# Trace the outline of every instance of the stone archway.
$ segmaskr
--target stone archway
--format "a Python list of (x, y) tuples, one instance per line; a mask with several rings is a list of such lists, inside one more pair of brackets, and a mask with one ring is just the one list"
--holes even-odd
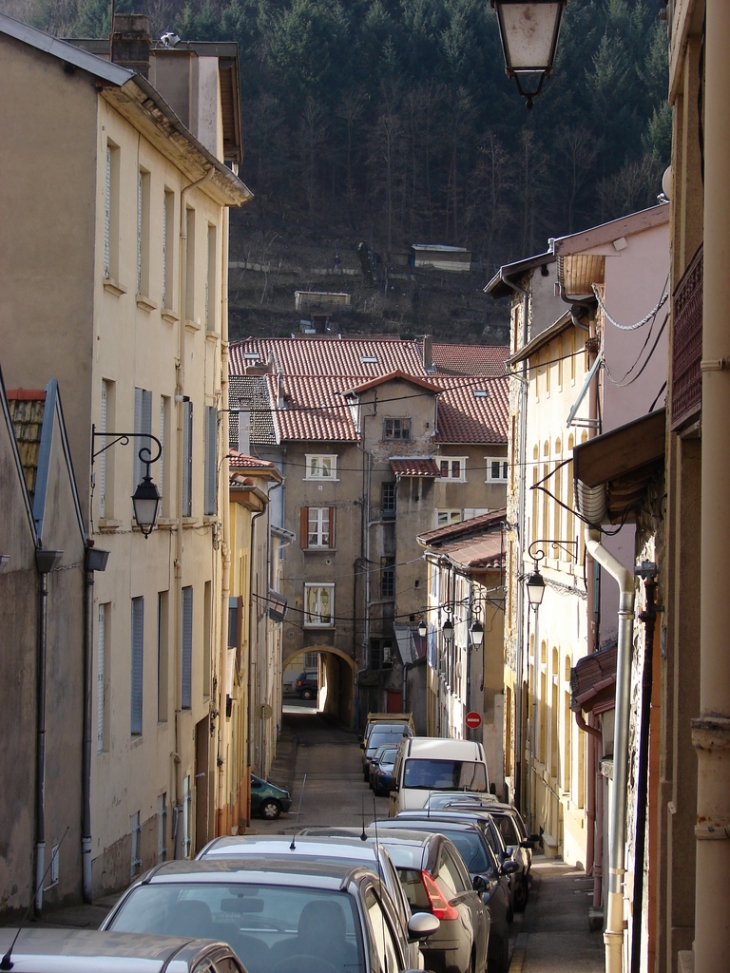
[(347, 662), (353, 671), (357, 671), (357, 665), (354, 659), (346, 653), (331, 646), (323, 645), (314, 645), (303, 648), (291, 653), (283, 659), (282, 667), (285, 668), (298, 656), (313, 652), (333, 654)]
[[(328, 645), (318, 645), (314, 644), (290, 653), (283, 659), (282, 668), (286, 669), (295, 659), (307, 653), (316, 653), (323, 657), (327, 692), (320, 697), (323, 712), (336, 717), (344, 724), (354, 726), (355, 712), (355, 683), (357, 671), (357, 665), (354, 659), (343, 651)], [(343, 667), (342, 663), (347, 663), (347, 668)]]

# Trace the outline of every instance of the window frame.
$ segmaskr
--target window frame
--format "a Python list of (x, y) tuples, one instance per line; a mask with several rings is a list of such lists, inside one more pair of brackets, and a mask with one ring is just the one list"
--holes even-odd
[[(304, 480), (325, 481), (335, 481), (338, 479), (337, 474), (337, 454), (331, 453), (307, 453), (305, 456), (305, 471)], [(329, 463), (322, 463), (320, 468), (324, 471), (329, 465), (330, 473), (321, 473), (317, 471), (316, 463), (318, 460), (325, 461)]]
[[(335, 543), (335, 508), (331, 506), (312, 505), (301, 507), (301, 545), (303, 550), (333, 550)], [(312, 529), (312, 523), (313, 515), (315, 515), (315, 530)]]
[[(486, 463), (485, 472), (485, 483), (495, 483), (504, 484), (508, 483), (509, 475), (509, 461), (508, 457), (502, 456), (485, 456)], [(494, 463), (498, 463), (502, 475), (498, 477), (491, 476), (491, 468)]]
[[(435, 523), (436, 529), (443, 527), (450, 526), (462, 522), (463, 518), (462, 510), (455, 508), (446, 508), (442, 509), (436, 508), (435, 513)], [(449, 517), (443, 522), (439, 522), (442, 516)]]
[(410, 417), (387, 417), (383, 418), (382, 441), (411, 441), (412, 426)]
[[(467, 463), (468, 457), (464, 456), (458, 456), (436, 455), (435, 460), (439, 467), (441, 480), (445, 482), (467, 482)], [(455, 477), (452, 472), (454, 464), (459, 464), (459, 474)], [(449, 472), (444, 476), (443, 469), (444, 465), (448, 466)]]
[[(319, 583), (304, 583), (304, 614), (303, 627), (321, 629), (334, 627), (334, 616), (335, 584), (330, 582)], [(317, 620), (312, 620), (315, 616), (309, 611), (310, 599), (310, 592), (314, 590), (319, 590), (320, 594), (317, 596), (318, 604)], [(320, 600), (322, 593), (326, 591), (329, 593), (329, 605), (328, 614), (323, 622), (322, 607)]]

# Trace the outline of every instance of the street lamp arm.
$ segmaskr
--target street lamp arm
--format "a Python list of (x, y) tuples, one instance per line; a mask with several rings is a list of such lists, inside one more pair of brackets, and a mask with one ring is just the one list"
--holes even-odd
[[(120, 433), (116, 432), (97, 432), (92, 425), (92, 454), (91, 458), (93, 467), (95, 458), (117, 444), (128, 445), (131, 439), (147, 439), (151, 445), (140, 447), (138, 454), (140, 461), (146, 465), (149, 472), (149, 466), (157, 461), (161, 456), (163, 447), (161, 442), (155, 435), (145, 432)], [(107, 438), (112, 436), (112, 440), (94, 452), (93, 445), (97, 438)], [(157, 451), (153, 457), (151, 446), (153, 442), (157, 447)]]
[(577, 561), (578, 545), (578, 540), (567, 540), (537, 539), (530, 544), (527, 550), (527, 555), (534, 561), (536, 568), (539, 561), (548, 556), (545, 549), (549, 546), (554, 550), (560, 550), (569, 555), (573, 560)]

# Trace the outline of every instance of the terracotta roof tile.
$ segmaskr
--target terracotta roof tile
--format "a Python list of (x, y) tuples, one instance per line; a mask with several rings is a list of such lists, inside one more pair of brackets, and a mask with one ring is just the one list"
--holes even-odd
[[(356, 441), (358, 437), (350, 411), (341, 394), (351, 382), (341, 377), (284, 375), (282, 385), (286, 407), (274, 409), (274, 421), (279, 440)], [(279, 378), (274, 375), (267, 375), (266, 379), (272, 403), (276, 402)]]
[(504, 567), (506, 560), (501, 532), (492, 532), (469, 540), (447, 545), (440, 549), (440, 554), (446, 555), (451, 561), (462, 567), (477, 570), (500, 570)]
[(571, 670), (570, 679), (572, 696), (570, 709), (598, 713), (614, 708), (617, 659), (617, 647), (615, 643), (581, 658)]
[(21, 389), (7, 390), (7, 397), (17, 445), (25, 477), (27, 489), (32, 501), (35, 492), (46, 395), (45, 391), (32, 391)]
[(507, 378), (492, 378), (482, 384), (451, 376), (437, 376), (430, 376), (429, 381), (443, 390), (438, 402), (438, 434), (435, 440), (440, 443), (465, 443), (506, 444), (508, 424), (508, 389)]
[(496, 530), (504, 522), (506, 515), (506, 508), (501, 508), (462, 521), (437, 528), (423, 533), (418, 536), (419, 541), (427, 545), (440, 546), (445, 543), (454, 541), (471, 535), (482, 534)]
[(399, 370), (407, 374), (427, 378), (427, 374), (423, 365), (420, 344), (400, 339), (338, 338), (306, 337), (281, 339), (250, 338), (230, 344), (230, 374), (243, 375), (248, 367), (265, 365), (271, 360), (276, 368), (289, 375), (355, 376), (368, 379)]
[(254, 469), (275, 469), (275, 464), (271, 462), (262, 460), (256, 457), (244, 454), (234, 450), (229, 450), (229, 467), (231, 470)]
[(359, 394), (372, 388), (390, 381), (397, 380), (405, 381), (438, 395), (442, 391), (430, 381), (420, 377), (410, 375), (405, 373), (400, 370), (396, 370), (354, 386), (348, 390)]
[(431, 458), (408, 457), (410, 458), (394, 458), (390, 460), (390, 465), (393, 473), (399, 476), (415, 476), (440, 477), (439, 465)]
[(500, 376), (505, 374), (505, 362), (509, 355), (509, 348), (505, 346), (450, 344), (434, 343), (432, 347), (432, 361), (440, 374), (451, 375), (473, 375)]

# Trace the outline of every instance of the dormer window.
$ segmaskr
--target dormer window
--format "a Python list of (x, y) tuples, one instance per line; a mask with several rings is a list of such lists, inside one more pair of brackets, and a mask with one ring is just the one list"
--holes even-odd
[(383, 420), (383, 440), (410, 440), (411, 436), (411, 423), (409, 418), (392, 418)]

